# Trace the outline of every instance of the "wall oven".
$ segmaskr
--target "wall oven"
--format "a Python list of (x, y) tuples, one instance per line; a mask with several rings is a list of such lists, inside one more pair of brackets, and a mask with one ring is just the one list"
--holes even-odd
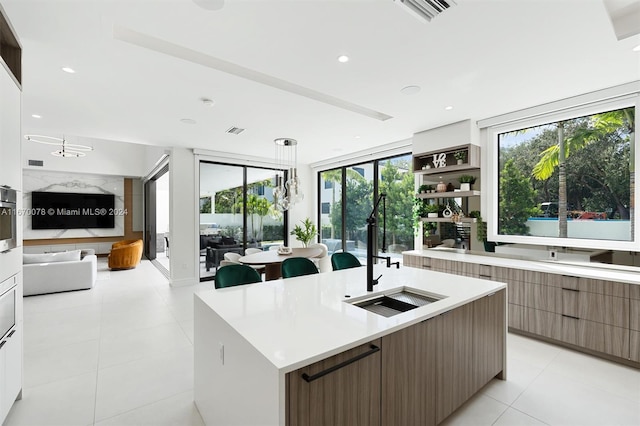
[(0, 349), (6, 342), (5, 338), (9, 338), (15, 332), (16, 316), (16, 297), (17, 281), (15, 276), (14, 276), (0, 283)]
[(7, 251), (17, 246), (17, 233), (16, 224), (17, 220), (16, 201), (17, 192), (9, 187), (7, 187), (0, 185), (0, 252)]

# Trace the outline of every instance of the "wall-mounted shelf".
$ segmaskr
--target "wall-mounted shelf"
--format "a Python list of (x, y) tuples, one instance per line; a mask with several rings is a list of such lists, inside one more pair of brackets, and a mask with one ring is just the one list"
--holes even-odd
[(476, 190), (472, 190), (470, 191), (466, 191), (444, 192), (437, 192), (416, 194), (416, 198), (424, 199), (447, 198), (456, 198), (467, 197), (480, 196), (482, 191)]
[[(429, 175), (479, 169), (480, 165), (480, 147), (476, 145), (469, 144), (465, 145), (455, 146), (438, 151), (413, 154), (413, 167), (414, 173)], [(455, 152), (465, 152), (465, 158), (462, 164), (457, 164), (457, 160), (455, 157)], [(431, 167), (428, 169), (422, 169), (427, 165)], [(440, 167), (436, 166), (444, 165)]]

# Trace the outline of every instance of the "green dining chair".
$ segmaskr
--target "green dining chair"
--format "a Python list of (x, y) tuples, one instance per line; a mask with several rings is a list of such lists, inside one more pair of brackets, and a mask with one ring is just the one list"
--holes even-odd
[(360, 262), (353, 254), (346, 252), (340, 252), (336, 253), (332, 253), (331, 260), (332, 267), (334, 271), (339, 270), (353, 268), (362, 266)]
[(319, 272), (316, 266), (312, 261), (307, 258), (301, 257), (294, 257), (283, 260), (281, 267), (282, 277), (289, 278), (299, 276), (314, 274), (318, 274)]
[(259, 273), (253, 268), (247, 265), (239, 264), (231, 264), (219, 268), (215, 276), (215, 288), (217, 289), (239, 285), (255, 283), (258, 283), (262, 281)]

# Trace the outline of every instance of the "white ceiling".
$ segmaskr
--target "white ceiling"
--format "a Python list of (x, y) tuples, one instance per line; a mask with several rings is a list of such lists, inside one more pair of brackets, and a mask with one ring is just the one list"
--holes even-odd
[[(602, 0), (457, 0), (457, 5), (430, 22), (421, 22), (392, 0), (226, 0), (220, 10), (206, 10), (190, 0), (0, 0), (23, 45), (23, 131), (54, 136), (66, 135), (165, 146), (182, 146), (273, 158), (275, 137), (290, 137), (298, 140), (300, 162), (309, 163), (409, 138), (415, 132), (469, 118), (476, 120), (640, 79), (640, 53), (631, 50), (640, 43), (637, 35), (618, 42)], [(415, 95), (402, 95), (400, 89), (413, 84), (423, 88)], [(239, 136), (224, 133), (231, 125), (248, 129)], [(378, 112), (394, 117), (383, 121), (361, 112)], [(210, 108), (201, 104), (200, 98), (212, 98), (216, 104)], [(335, 59), (344, 53), (352, 59), (344, 65)], [(75, 75), (61, 72), (63, 66), (75, 68)], [(194, 119), (198, 124), (181, 124), (183, 118)], [(220, 71), (239, 72), (250, 79)]]

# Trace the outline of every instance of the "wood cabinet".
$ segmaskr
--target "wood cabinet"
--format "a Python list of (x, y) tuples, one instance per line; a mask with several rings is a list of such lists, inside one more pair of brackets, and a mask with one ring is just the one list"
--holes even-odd
[(287, 374), (288, 413), (287, 424), (291, 426), (336, 425), (380, 425), (381, 369), (380, 339), (378, 339)]
[(286, 374), (287, 426), (310, 425), (341, 425), (428, 426), (440, 423), (495, 377), (506, 378), (505, 354), (506, 350), (506, 291), (502, 290), (437, 316), (392, 333), (374, 341)]
[(436, 371), (437, 325), (439, 318), (435, 317), (389, 335), (382, 338), (382, 400), (381, 413), (382, 425), (407, 426), (420, 425), (427, 426), (436, 424), (435, 396), (436, 392)]
[(506, 319), (502, 308), (506, 302), (506, 290), (501, 290), (473, 302), (473, 340), (472, 344), (473, 350), (472, 354), (473, 366), (473, 386), (474, 392), (482, 387), (494, 377), (504, 370), (506, 353), (503, 351), (506, 346), (505, 338), (506, 330)]
[(443, 314), (438, 318), (437, 329), (437, 372), (436, 423), (440, 423), (468, 399), (473, 393), (473, 377), (471, 373), (473, 366), (472, 354), (473, 336), (472, 330), (473, 324), (473, 305), (468, 304)]
[[(567, 344), (576, 349), (584, 349), (589, 352), (636, 363), (640, 362), (640, 285), (628, 284), (619, 282), (497, 266), (492, 266), (492, 280), (508, 283), (508, 326), (511, 330), (524, 332)], [(443, 272), (472, 276), (478, 271), (486, 271), (488, 266), (483, 264), (431, 258), (430, 263), (433, 269), (437, 268)], [(412, 259), (410, 262), (420, 268), (421, 261)]]
[(630, 352), (629, 357), (631, 361), (640, 362), (640, 286), (635, 286), (629, 285), (630, 318), (630, 344), (629, 350)]

